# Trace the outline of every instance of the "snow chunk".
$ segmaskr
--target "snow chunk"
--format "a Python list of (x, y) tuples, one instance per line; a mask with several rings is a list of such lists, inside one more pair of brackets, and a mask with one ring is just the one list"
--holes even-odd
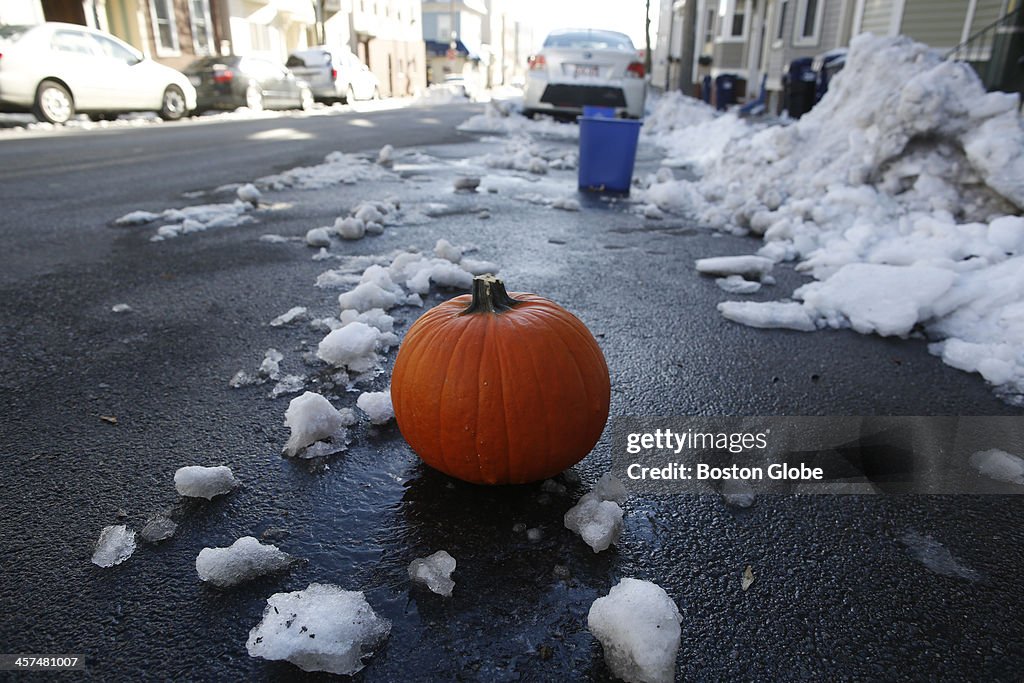
[(460, 267), (472, 275), (475, 276), (487, 274), (498, 274), (500, 267), (495, 263), (490, 261), (462, 258), (459, 263)]
[(960, 563), (953, 555), (951, 551), (934, 538), (911, 530), (901, 536), (899, 540), (907, 549), (910, 554), (932, 571), (942, 575), (975, 581), (981, 577), (978, 572)]
[(96, 544), (91, 560), (93, 564), (105, 568), (117, 565), (128, 559), (136, 550), (135, 532), (124, 525), (114, 525), (104, 527)]
[(475, 192), (480, 184), (481, 180), (479, 177), (461, 176), (454, 179), (454, 189), (460, 191)]
[(950, 289), (956, 277), (955, 273), (946, 269), (923, 266), (899, 266), (857, 263), (846, 265), (826, 280), (806, 285), (795, 292), (795, 296), (803, 299), (805, 305), (832, 322), (838, 315), (846, 319), (854, 330), (863, 334), (875, 332), (883, 336), (905, 336), (921, 320), (929, 318), (938, 299)]
[(286, 660), (306, 671), (322, 671), (342, 675), (352, 675), (364, 668), (363, 658), (370, 655), (390, 634), (391, 622), (377, 615), (366, 601), (363, 592), (347, 591), (335, 585), (312, 583), (305, 590), (288, 593), (276, 593), (269, 598), (261, 622), (250, 631), (246, 645), (249, 656), (272, 660)]
[(131, 312), (133, 309), (129, 304), (125, 303), (120, 303), (112, 306), (111, 311), (115, 313), (124, 313)]
[(607, 596), (594, 600), (588, 615), (588, 629), (601, 642), (605, 660), (613, 675), (631, 683), (672, 683), (675, 675), (675, 662), (681, 639), (681, 615), (675, 603), (661, 587), (651, 582), (625, 577), (612, 588)]
[(387, 422), (394, 418), (394, 409), (393, 409), (390, 389), (380, 392), (365, 392), (360, 395), (357, 400), (357, 407), (367, 414), (372, 424), (379, 425)]
[(229, 467), (225, 466), (206, 467), (200, 466), (188, 466), (177, 469), (174, 476), (174, 481), (177, 492), (182, 496), (187, 497), (212, 499), (217, 496), (227, 494), (239, 484)]
[(726, 256), (698, 259), (696, 263), (697, 272), (708, 275), (723, 276), (737, 275), (746, 279), (759, 280), (770, 273), (775, 264), (772, 260), (761, 256)]
[(352, 290), (338, 296), (339, 306), (343, 309), (354, 309), (360, 311), (365, 311), (376, 308), (387, 310), (397, 305), (399, 301), (399, 295), (374, 282), (362, 282)]
[(451, 597), (455, 582), (449, 577), (456, 567), (456, 560), (444, 550), (440, 550), (427, 557), (415, 559), (408, 565), (408, 573), (411, 580), (415, 583), (423, 584), (433, 592), (446, 597)]
[(552, 208), (572, 212), (577, 212), (581, 210), (580, 202), (576, 199), (571, 197), (560, 197), (553, 200), (551, 204)]
[(172, 520), (165, 515), (160, 514), (149, 519), (141, 531), (140, 534), (145, 541), (152, 543), (159, 542), (171, 538), (176, 532), (178, 525)]
[(462, 257), (463, 247), (453, 245), (448, 240), (442, 239), (438, 239), (433, 250), (435, 255), (440, 258), (455, 263), (459, 263)]
[(291, 308), (285, 313), (278, 316), (269, 322), (270, 326), (275, 327), (280, 327), (299, 320), (305, 320), (308, 316), (308, 309), (305, 307), (298, 306)]
[(615, 502), (601, 499), (597, 493), (591, 492), (581, 497), (577, 504), (564, 514), (564, 526), (579, 535), (596, 553), (605, 550), (611, 545), (617, 543), (623, 528), (623, 509)]
[(281, 571), (289, 566), (294, 558), (279, 550), (276, 546), (269, 544), (261, 544), (255, 537), (245, 536), (235, 541), (229, 548), (204, 548), (196, 558), (195, 567), (200, 579), (221, 588), (228, 588), (259, 577)]
[(626, 489), (622, 481), (609, 472), (602, 475), (593, 489), (593, 493), (602, 501), (611, 501), (620, 505), (624, 504), (628, 496)]
[(719, 278), (715, 280), (716, 285), (725, 292), (733, 294), (750, 294), (759, 291), (761, 287), (761, 282), (749, 281), (738, 275), (731, 275), (724, 278)]
[(282, 173), (261, 178), (256, 181), (261, 186), (275, 190), (290, 188), (303, 189), (319, 189), (339, 184), (353, 184), (363, 180), (380, 180), (395, 176), (383, 166), (369, 161), (358, 156), (335, 151), (327, 155), (323, 163), (315, 166), (293, 168)]
[(378, 151), (377, 163), (381, 165), (388, 166), (393, 163), (394, 147), (390, 144), (386, 144)]
[(800, 303), (792, 302), (750, 302), (729, 301), (719, 303), (717, 307), (720, 313), (727, 319), (749, 326), (761, 328), (782, 328), (803, 331), (814, 331), (817, 327), (808, 312)]
[(262, 196), (261, 192), (251, 183), (247, 183), (242, 185), (236, 190), (236, 194), (239, 200), (253, 204), (254, 206), (258, 204)]
[(161, 218), (162, 214), (153, 213), (148, 211), (136, 210), (115, 219), (114, 224), (118, 226), (131, 226), (149, 223)]
[(344, 239), (349, 240), (355, 240), (363, 238), (366, 233), (366, 225), (362, 220), (353, 216), (342, 218), (337, 218), (334, 225), (334, 229), (337, 234)]
[(313, 228), (306, 232), (305, 239), (307, 246), (314, 247), (330, 247), (330, 238), (326, 229), (321, 227), (322, 228)]
[(290, 456), (296, 456), (300, 450), (316, 442), (331, 437), (347, 425), (343, 415), (336, 410), (326, 398), (319, 394), (308, 391), (291, 400), (285, 414), (285, 425), (291, 429), (291, 435), (283, 451)]
[(376, 350), (378, 346), (379, 332), (365, 323), (357, 321), (329, 333), (318, 345), (317, 355), (320, 359), (337, 367), (343, 367), (356, 372), (363, 372), (374, 366), (378, 360)]
[(983, 475), (996, 480), (1024, 485), (1024, 460), (1020, 457), (998, 449), (993, 449), (974, 453), (970, 456), (969, 463)]

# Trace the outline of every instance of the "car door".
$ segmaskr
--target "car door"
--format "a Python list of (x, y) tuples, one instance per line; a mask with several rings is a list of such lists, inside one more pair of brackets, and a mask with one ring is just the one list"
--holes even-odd
[(97, 43), (100, 55), (98, 62), (103, 74), (103, 81), (101, 85), (104, 102), (103, 107), (111, 111), (127, 111), (154, 110), (159, 108), (165, 83), (152, 77), (155, 76), (143, 66), (141, 56), (135, 53), (111, 38), (94, 34), (90, 37)]
[(54, 31), (50, 40), (50, 67), (46, 75), (58, 77), (66, 83), (71, 91), (76, 108), (84, 110), (101, 108), (101, 103), (105, 100), (103, 65), (98, 46), (89, 33), (69, 28), (61, 28)]

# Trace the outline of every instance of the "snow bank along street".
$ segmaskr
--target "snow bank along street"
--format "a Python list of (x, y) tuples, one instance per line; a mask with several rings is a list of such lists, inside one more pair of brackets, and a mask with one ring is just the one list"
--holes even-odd
[[(1019, 416), (1024, 388), (1024, 133), (1015, 98), (985, 93), (972, 72), (904, 39), (863, 36), (822, 102), (799, 121), (743, 119), (671, 93), (657, 98), (645, 123), (630, 197), (580, 195), (576, 186), (578, 126), (521, 117), (509, 103), (493, 103), (461, 124), (462, 143), (323, 150), (317, 159), (240, 172), (234, 182), (195, 190), (166, 207), (147, 201), (108, 218), (109, 259), (99, 267), (71, 266), (6, 291), (5, 330), (15, 352), (4, 359), (5, 451), (10, 453), (9, 523), (21, 533), (0, 542), (15, 566), (0, 582), (11, 603), (0, 637), (16, 649), (84, 652), (93, 678), (234, 679), (326, 672), (374, 681), (575, 679), (646, 681), (914, 676), (944, 651), (937, 677), (1006, 679), (1022, 662), (1018, 581), (1021, 512), (1012, 497), (760, 496), (743, 481), (728, 482), (715, 496), (640, 496), (612, 474), (608, 431), (584, 461), (543, 481), (499, 488), (466, 484), (421, 464), (399, 432), (403, 404), (394, 360), (411, 326), (425, 311), (498, 275), (512, 292), (533, 291), (563, 305), (595, 339), (608, 365), (612, 415), (987, 413)], [(991, 448), (976, 451), (964, 467), (1009, 487), (1024, 481), (1022, 454)], [(558, 432), (550, 425), (522, 425), (512, 415), (507, 429)], [(683, 449), (681, 434), (665, 435), (666, 448)]]

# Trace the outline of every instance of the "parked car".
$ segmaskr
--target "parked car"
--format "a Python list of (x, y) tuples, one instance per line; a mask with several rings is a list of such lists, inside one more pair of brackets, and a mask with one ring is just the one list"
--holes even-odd
[(63, 123), (73, 118), (76, 112), (86, 113), (95, 118), (107, 118), (129, 111), (154, 111), (167, 120), (179, 119), (196, 106), (196, 91), (183, 74), (146, 58), (131, 46), (108, 34), (82, 26), (48, 21), (36, 26), (0, 25), (0, 112), (31, 111), (41, 121)]
[(552, 32), (547, 36), (540, 51), (529, 58), (524, 95), (523, 111), (528, 117), (540, 112), (558, 115), (579, 115), (586, 104), (614, 108), (618, 115), (639, 119), (643, 114), (647, 86), (644, 65), (638, 58), (638, 52), (627, 35), (612, 31), (584, 29), (560, 29)]
[(308, 82), (316, 99), (327, 102), (380, 99), (380, 84), (378, 78), (349, 50), (330, 49), (325, 47), (315, 47), (291, 52), (286, 64), (297, 77)]
[(212, 109), (231, 110), (244, 106), (254, 111), (261, 111), (265, 109), (310, 109), (314, 102), (312, 90), (306, 82), (298, 78), (285, 66), (262, 58), (234, 56), (211, 56), (195, 60), (185, 69), (185, 73), (197, 91), (196, 115)]

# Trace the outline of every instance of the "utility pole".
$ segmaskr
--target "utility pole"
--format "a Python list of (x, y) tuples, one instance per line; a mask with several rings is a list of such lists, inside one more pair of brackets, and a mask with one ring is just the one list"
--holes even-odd
[(645, 73), (650, 74), (652, 66), (651, 45), (651, 38), (650, 27), (651, 23), (650, 14), (650, 0), (646, 0), (645, 27), (645, 60), (644, 58)]

